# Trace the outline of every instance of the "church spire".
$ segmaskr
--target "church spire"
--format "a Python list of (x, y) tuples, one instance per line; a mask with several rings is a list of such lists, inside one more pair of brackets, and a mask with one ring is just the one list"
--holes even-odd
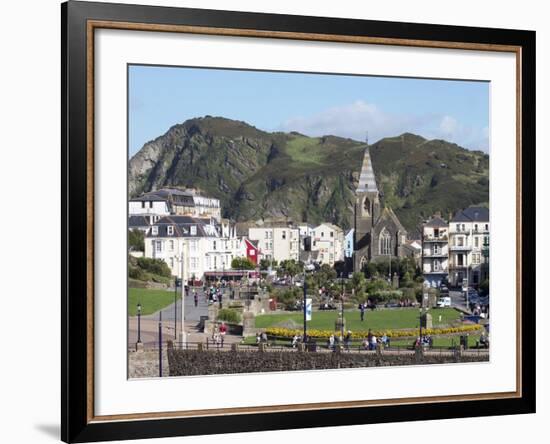
[(373, 192), (378, 192), (375, 176), (373, 171), (372, 164), (370, 156), (368, 142), (365, 151), (361, 170), (359, 179), (359, 183), (356, 192), (364, 192), (368, 191)]

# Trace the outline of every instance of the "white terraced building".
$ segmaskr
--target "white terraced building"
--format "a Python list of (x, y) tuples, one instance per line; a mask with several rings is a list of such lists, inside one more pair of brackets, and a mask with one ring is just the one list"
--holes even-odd
[(254, 241), (258, 241), (258, 247), (260, 252), (261, 258), (269, 261), (274, 260), (278, 262), (292, 259), (298, 262), (299, 252), (299, 241), (300, 243), (299, 229), (292, 226), (284, 224), (279, 225), (271, 224), (269, 226), (253, 227), (249, 227), (248, 232), (248, 238)]
[(177, 215), (175, 216), (165, 216), (152, 225), (145, 238), (145, 257), (161, 259), (165, 261), (172, 271), (172, 275), (181, 278), (185, 281), (192, 279), (203, 280), (206, 272), (222, 272), (230, 269), (232, 260), (236, 257), (246, 257), (246, 250), (244, 240), (236, 236), (235, 226), (223, 218), (219, 224), (215, 219), (203, 219)]
[(470, 285), (475, 287), (489, 277), (489, 252), (490, 232), (489, 209), (482, 207), (469, 207), (457, 213), (449, 222), (449, 282), (451, 286), (463, 286)]
[(344, 261), (345, 238), (343, 230), (339, 227), (330, 223), (324, 223), (315, 227), (312, 238), (312, 251), (318, 251), (318, 262), (322, 264), (327, 264), (333, 266), (335, 262)]
[(447, 223), (438, 212), (430, 220), (423, 225), (422, 240), (422, 270), (425, 284), (430, 287), (439, 288), (442, 282), (447, 276), (449, 269), (449, 250), (448, 246), (449, 240), (449, 227)]

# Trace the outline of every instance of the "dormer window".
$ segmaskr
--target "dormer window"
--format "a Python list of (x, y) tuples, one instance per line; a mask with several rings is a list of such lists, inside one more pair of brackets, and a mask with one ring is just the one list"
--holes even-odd
[(152, 235), (158, 235), (158, 226), (154, 225), (156, 226), (152, 226), (151, 230)]
[(174, 226), (171, 226), (171, 225), (167, 227), (167, 233), (170, 237), (171, 236), (174, 234)]
[(190, 233), (193, 237), (194, 236), (197, 234), (197, 227), (195, 225), (191, 225), (190, 229)]

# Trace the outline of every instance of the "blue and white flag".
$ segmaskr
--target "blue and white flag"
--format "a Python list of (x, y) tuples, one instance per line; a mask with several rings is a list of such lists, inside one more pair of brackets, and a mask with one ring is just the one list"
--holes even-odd
[(306, 298), (306, 308), (305, 306), (306, 314), (306, 321), (311, 321), (312, 317), (312, 299), (310, 298)]

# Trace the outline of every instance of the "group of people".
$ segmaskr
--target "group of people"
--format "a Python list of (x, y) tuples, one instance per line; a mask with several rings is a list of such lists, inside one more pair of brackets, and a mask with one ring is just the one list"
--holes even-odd
[(268, 338), (266, 333), (265, 331), (263, 332), (257, 332), (256, 335), (256, 344), (265, 343), (269, 342), (268, 341)]
[(216, 347), (220, 347), (223, 348), (224, 344), (224, 339), (227, 332), (227, 327), (224, 321), (219, 325), (220, 326), (216, 325), (212, 334), (212, 341)]
[[(203, 285), (203, 289), (205, 296), (207, 304), (218, 303), (221, 310), (222, 306), (223, 294), (223, 289), (225, 286), (225, 281), (222, 281), (222, 284), (216, 286), (212, 285), (208, 288), (205, 283), (204, 287)], [(199, 302), (197, 297), (195, 305)]]
[(420, 347), (431, 348), (433, 345), (433, 340), (431, 336), (429, 335), (424, 335), (417, 337), (417, 338), (415, 342), (415, 347)]

